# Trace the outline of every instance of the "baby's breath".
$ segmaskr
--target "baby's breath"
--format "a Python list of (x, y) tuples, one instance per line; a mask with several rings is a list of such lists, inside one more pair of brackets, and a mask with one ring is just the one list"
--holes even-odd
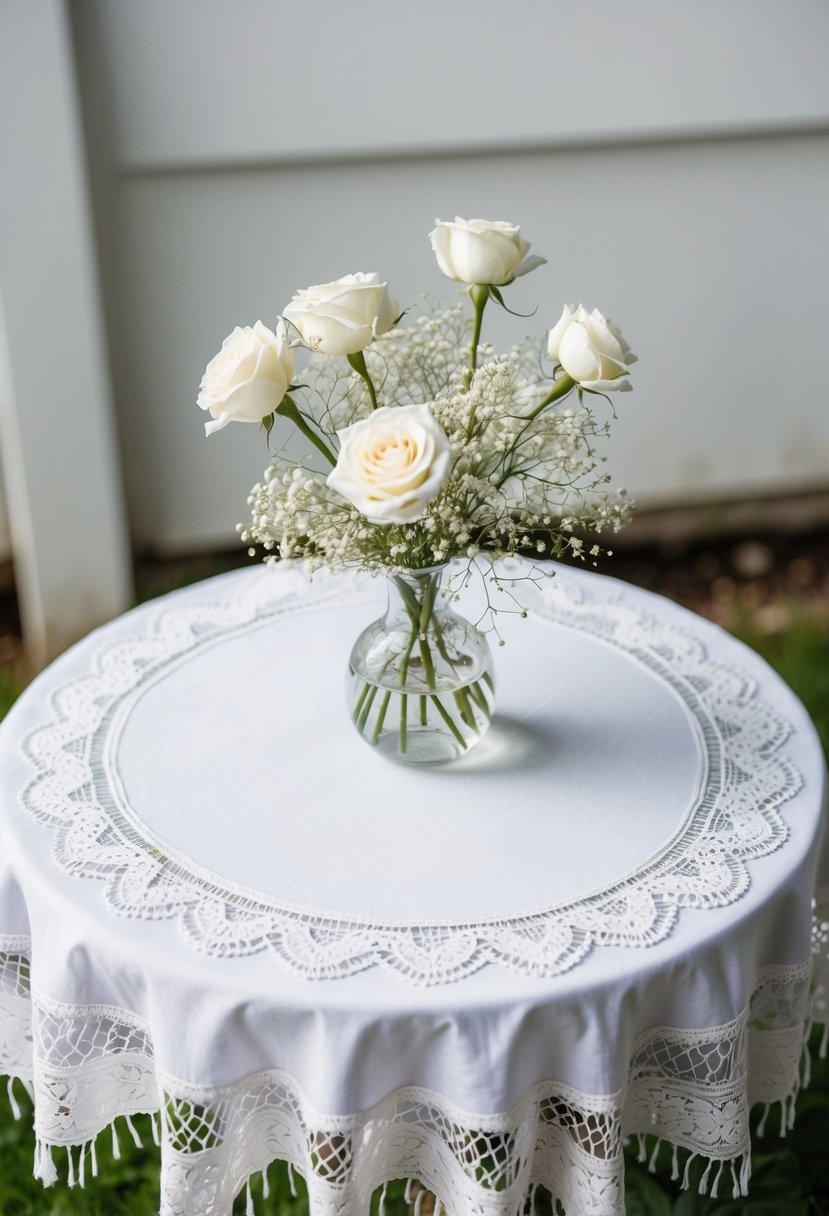
[[(494, 558), (521, 555), (538, 560), (568, 555), (584, 561), (598, 557), (602, 547), (578, 534), (616, 532), (628, 521), (633, 506), (623, 490), (613, 492), (595, 444), (608, 433), (608, 426), (584, 400), (573, 406), (557, 402), (531, 416), (552, 386), (536, 351), (528, 342), (501, 356), (481, 346), (477, 371), (469, 371), (470, 330), (460, 303), (393, 329), (369, 345), (364, 356), (380, 402), (390, 406), (426, 402), (451, 443), (452, 463), (443, 487), (417, 520), (407, 523), (374, 523), (328, 486), (318, 456), (297, 462), (281, 449), (249, 497), (251, 521), (239, 529), (243, 543), (263, 547), (265, 561), (302, 559), (311, 568), (415, 569), (485, 553)], [(338, 451), (337, 431), (372, 414), (372, 406), (364, 380), (332, 359), (314, 355), (303, 377), (305, 384), (291, 393), (300, 409), (333, 452)]]

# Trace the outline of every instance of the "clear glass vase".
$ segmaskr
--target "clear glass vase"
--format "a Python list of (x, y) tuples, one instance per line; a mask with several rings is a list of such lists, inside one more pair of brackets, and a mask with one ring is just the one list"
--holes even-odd
[(400, 572), (387, 575), (388, 603), (385, 615), (367, 627), (358, 638), (351, 653), (347, 683), (348, 706), (357, 729), (363, 739), (388, 758), (403, 764), (440, 764), (462, 756), (478, 742), (489, 726), (495, 696), (491, 652), (483, 633), (452, 609), (450, 596), (440, 585), (445, 566), (435, 568)]

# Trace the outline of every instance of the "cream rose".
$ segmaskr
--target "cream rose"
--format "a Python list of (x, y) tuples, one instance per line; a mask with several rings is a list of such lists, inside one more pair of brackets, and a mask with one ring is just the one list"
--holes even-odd
[(631, 364), (637, 360), (620, 331), (595, 307), (589, 314), (581, 304), (574, 312), (565, 304), (561, 317), (548, 335), (548, 353), (553, 362), (560, 365), (571, 379), (588, 389), (602, 392), (631, 390), (630, 381), (621, 378), (629, 373)]
[(362, 351), (373, 339), (391, 329), (399, 314), (398, 305), (388, 292), (386, 283), (380, 281), (378, 274), (358, 272), (329, 283), (312, 286), (298, 292), (283, 311), (283, 317), (294, 326), (307, 346), (328, 355), (351, 355)]
[(336, 466), (327, 479), (327, 484), (350, 502), (369, 519), (382, 523), (405, 523), (419, 518), (439, 492), (448, 474), (452, 455), (448, 438), (433, 416), (430, 405), (425, 403), (398, 407), (380, 407), (367, 418), (337, 432), (341, 446)]
[(520, 235), (520, 228), (504, 221), (466, 220), (456, 215), (455, 222), (436, 220), (436, 228), (430, 234), (430, 240), (441, 272), (451, 279), (470, 284), (501, 286), (545, 263), (546, 259), (537, 255), (527, 256), (530, 246)]
[(197, 403), (203, 409), (209, 411), (213, 421), (204, 424), (207, 436), (234, 421), (257, 423), (272, 413), (283, 399), (294, 375), (294, 360), (287, 338), (284, 323), (279, 322), (275, 334), (258, 320), (253, 327), (236, 327), (224, 341), (221, 350), (208, 364), (201, 382)]

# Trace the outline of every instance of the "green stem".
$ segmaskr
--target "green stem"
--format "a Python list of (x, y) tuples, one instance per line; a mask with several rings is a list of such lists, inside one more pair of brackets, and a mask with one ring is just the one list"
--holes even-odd
[(369, 689), (369, 684), (364, 683), (352, 713), (354, 720), (357, 721), (364, 701)]
[(399, 731), (400, 745), (399, 749), (401, 754), (405, 756), (407, 749), (407, 694), (403, 693), (400, 697), (400, 722)]
[(371, 742), (374, 746), (378, 742), (388, 706), (391, 693), (387, 689), (384, 693), (371, 738)]
[(369, 373), (363, 350), (352, 354), (347, 355), (347, 360), (351, 367), (364, 381), (368, 390), (373, 410), (378, 409), (378, 403), (375, 389)]
[(474, 309), (474, 321), (470, 363), (470, 369), (473, 373), (477, 367), (477, 356), (480, 339), (484, 309), (489, 298), (489, 285), (475, 284), (470, 286), (470, 295)]
[(322, 454), (331, 465), (335, 466), (337, 462), (336, 458), (324, 442), (309, 426), (293, 400), (286, 394), (276, 408), (275, 413), (290, 420), (300, 431)]
[(468, 691), (481, 710), (485, 715), (487, 719), (491, 716), (490, 708), (485, 695), (481, 689), (477, 681), (468, 686)]
[(401, 686), (405, 684), (412, 651), (418, 635), (417, 627), (415, 625), (409, 638), (405, 649), (402, 654), (398, 673)]
[(419, 640), (419, 649), (429, 690), (432, 692), (436, 689), (436, 679), (435, 670), (430, 647), (425, 639)]
[(435, 640), (436, 646), (441, 657), (456, 671), (456, 665), (448, 652), (440, 625), (437, 617), (435, 616), (432, 621), (433, 630), (435, 635)]
[(532, 420), (549, 405), (567, 394), (575, 386), (575, 380), (566, 374), (555, 382), (551, 391), (548, 395), (535, 409), (525, 416), (528, 420)]
[(377, 686), (372, 685), (368, 695), (363, 706), (357, 722), (357, 727), (362, 734), (367, 722), (371, 707), (377, 692)]
[(483, 672), (482, 678), (487, 685), (490, 691), (494, 693), (494, 682), (489, 672)]
[(427, 699), (425, 695), (420, 695), (419, 700), (419, 715), (420, 725), (424, 726), (428, 726), (428, 714)]
[(467, 744), (452, 718), (446, 710), (437, 696), (433, 694), (430, 698), (449, 729), (462, 748), (466, 750)]
[(454, 692), (454, 698), (463, 723), (477, 734), (479, 730), (477, 722), (467, 694), (465, 689), (462, 688)]
[(432, 614), (437, 585), (437, 575), (424, 576), (421, 581), (422, 595), (419, 618), (420, 633), (426, 633)]
[(403, 575), (393, 575), (392, 579), (399, 592), (407, 613), (412, 623), (413, 629), (418, 630), (421, 612), (421, 605), (414, 591), (407, 582)]

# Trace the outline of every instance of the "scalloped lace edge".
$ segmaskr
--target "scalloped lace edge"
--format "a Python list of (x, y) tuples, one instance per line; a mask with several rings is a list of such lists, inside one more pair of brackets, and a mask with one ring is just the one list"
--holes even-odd
[[(50, 699), (51, 720), (25, 738), (24, 753), (37, 772), (21, 797), (32, 816), (56, 829), (54, 855), (66, 872), (104, 881), (107, 901), (119, 914), (140, 918), (177, 918), (183, 935), (195, 949), (212, 956), (239, 956), (267, 949), (304, 978), (331, 979), (379, 965), (418, 985), (457, 981), (490, 963), (531, 976), (554, 976), (574, 966), (594, 945), (648, 946), (667, 937), (681, 907), (714, 908), (734, 902), (748, 888), (748, 861), (775, 851), (788, 836), (779, 808), (802, 788), (801, 774), (779, 751), (792, 729), (779, 712), (757, 700), (755, 681), (728, 665), (709, 658), (703, 643), (678, 626), (654, 618), (622, 594), (594, 598), (563, 577), (554, 596), (542, 597), (531, 609), (565, 628), (581, 630), (617, 647), (667, 682), (707, 741), (710, 782), (681, 836), (638, 872), (573, 905), (501, 920), (426, 926), (377, 925), (294, 909), (250, 892), (211, 886), (188, 871), (186, 864), (137, 838), (113, 796), (96, 797), (93, 769), (103, 751), (110, 713), (150, 676), (230, 632), (255, 628), (306, 601), (289, 579), (276, 595), (269, 580), (242, 581), (220, 604), (184, 601), (156, 610), (139, 634), (111, 642), (94, 655), (91, 674), (56, 688)], [(317, 608), (330, 600), (331, 591), (311, 601)]]

